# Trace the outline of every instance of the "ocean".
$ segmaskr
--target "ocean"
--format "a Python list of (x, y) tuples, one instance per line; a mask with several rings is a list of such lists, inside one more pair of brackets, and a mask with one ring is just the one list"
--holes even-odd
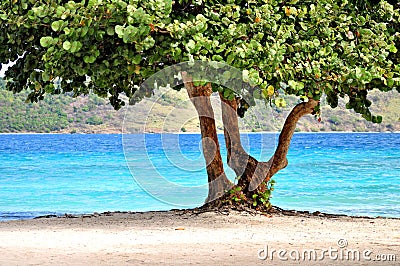
[[(51, 214), (61, 215), (66, 213), (77, 214), (110, 211), (153, 211), (196, 207), (202, 204), (207, 194), (207, 179), (204, 161), (201, 152), (201, 139), (199, 134), (135, 134), (129, 135), (107, 134), (0, 134), (0, 220), (25, 219)], [(317, 211), (340, 214), (393, 217), (400, 217), (400, 133), (295, 133), (288, 156), (289, 166), (274, 176), (276, 184), (272, 200), (273, 205), (286, 209)], [(242, 134), (244, 147), (257, 159), (268, 160), (274, 150), (278, 134), (272, 133)], [(225, 164), (225, 169), (230, 179), (235, 180), (233, 172)], [(219, 135), (224, 160), (226, 155), (222, 135)]]

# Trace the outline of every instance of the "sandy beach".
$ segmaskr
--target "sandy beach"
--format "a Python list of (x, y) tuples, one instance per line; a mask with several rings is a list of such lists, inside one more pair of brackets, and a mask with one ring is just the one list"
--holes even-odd
[(355, 265), (398, 265), (400, 258), (400, 219), (377, 218), (330, 217), (306, 214), (290, 216), (279, 213), (271, 215), (253, 214), (241, 212), (218, 213), (214, 212), (198, 213), (183, 211), (170, 211), (168, 212), (122, 213), (108, 213), (79, 216), (74, 218), (68, 217), (60, 217), (4, 222), (0, 222), (0, 265), (190, 265)]

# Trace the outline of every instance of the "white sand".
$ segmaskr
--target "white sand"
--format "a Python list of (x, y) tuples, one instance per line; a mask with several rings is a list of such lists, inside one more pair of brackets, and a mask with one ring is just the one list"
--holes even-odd
[[(88, 218), (58, 218), (0, 222), (0, 265), (158, 265), (186, 265), (190, 264), (207, 265), (363, 265), (400, 265), (400, 219), (332, 218), (301, 216), (285, 216), (278, 214), (271, 216), (260, 215), (254, 216), (247, 213), (232, 213), (228, 215), (212, 213), (193, 214), (172, 212), (125, 213), (116, 213)], [(327, 251), (323, 260), (309, 262), (307, 254), (305, 262), (291, 259), (307, 250), (314, 249), (319, 258), (325, 248)], [(269, 256), (273, 250), (285, 249), (287, 253), (280, 255), (288, 261), (279, 260), (275, 251), (273, 259), (259, 260), (258, 255), (265, 256), (265, 253), (257, 254), (267, 246)], [(360, 252), (360, 261), (353, 262), (354, 255), (350, 256), (351, 261), (346, 261), (347, 251)], [(339, 239), (346, 239), (348, 247), (340, 249), (337, 244)], [(388, 261), (382, 262), (373, 261), (380, 253)], [(370, 262), (363, 258), (363, 251), (367, 249), (366, 259), (371, 258)], [(343, 258), (333, 259), (341, 254), (346, 254)]]

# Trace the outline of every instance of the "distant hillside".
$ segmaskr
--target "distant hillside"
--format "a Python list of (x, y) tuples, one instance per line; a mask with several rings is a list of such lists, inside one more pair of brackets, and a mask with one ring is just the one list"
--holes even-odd
[[(38, 132), (91, 133), (120, 133), (127, 108), (116, 111), (105, 100), (93, 95), (74, 98), (68, 95), (47, 95), (41, 103), (25, 103), (27, 92), (14, 95), (8, 91), (0, 89), (0, 132), (4, 133), (13, 132)], [(144, 100), (135, 106), (130, 106), (126, 118), (126, 127), (131, 132), (143, 132), (144, 128), (148, 132), (199, 132), (199, 127), (196, 112), (184, 91), (171, 91), (159, 96)], [(344, 103), (340, 103), (339, 107), (333, 110), (324, 104), (322, 108), (322, 122), (320, 123), (312, 116), (302, 118), (298, 126), (298, 131), (314, 132), (321, 131), (400, 131), (400, 96), (398, 92), (383, 93), (375, 92), (370, 94), (370, 100), (373, 101), (374, 113), (383, 116), (383, 124), (373, 124), (366, 121), (357, 114), (346, 109)], [(244, 131), (279, 131), (290, 108), (280, 109), (274, 109), (262, 103), (246, 113), (245, 118), (240, 120)], [(222, 123), (220, 117), (219, 99), (216, 95), (212, 100), (215, 109), (218, 130), (222, 130)], [(287, 97), (289, 106), (295, 104), (295, 98)], [(0, 78), (0, 87), (3, 83)]]

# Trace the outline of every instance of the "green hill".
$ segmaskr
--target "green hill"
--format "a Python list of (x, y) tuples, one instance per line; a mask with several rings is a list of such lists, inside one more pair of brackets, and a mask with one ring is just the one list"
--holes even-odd
[[(41, 103), (25, 103), (27, 92), (15, 94), (0, 88), (0, 132), (4, 133), (25, 132), (32, 132), (95, 133), (120, 133), (126, 115), (125, 122), (129, 132), (179, 132), (183, 131), (194, 132), (200, 131), (196, 112), (185, 92), (169, 91), (164, 94), (158, 94), (151, 98), (145, 100), (134, 106), (126, 107), (119, 111), (115, 111), (105, 100), (94, 95), (85, 96), (74, 98), (70, 95), (47, 95)], [(373, 124), (364, 120), (361, 116), (346, 109), (343, 101), (337, 109), (331, 109), (322, 102), (322, 122), (319, 122), (312, 116), (302, 118), (298, 126), (298, 131), (316, 132), (321, 131), (400, 131), (400, 95), (396, 92), (385, 93), (373, 92), (369, 98), (373, 103), (374, 113), (383, 116), (383, 124)], [(274, 109), (262, 103), (256, 107), (249, 110), (244, 119), (240, 119), (242, 130), (247, 131), (279, 131), (290, 108), (280, 109)], [(220, 117), (219, 98), (213, 95), (212, 100), (216, 115), (218, 129), (222, 131), (222, 123)], [(288, 106), (295, 104), (295, 98), (287, 97)], [(0, 78), (0, 87), (4, 84)]]

